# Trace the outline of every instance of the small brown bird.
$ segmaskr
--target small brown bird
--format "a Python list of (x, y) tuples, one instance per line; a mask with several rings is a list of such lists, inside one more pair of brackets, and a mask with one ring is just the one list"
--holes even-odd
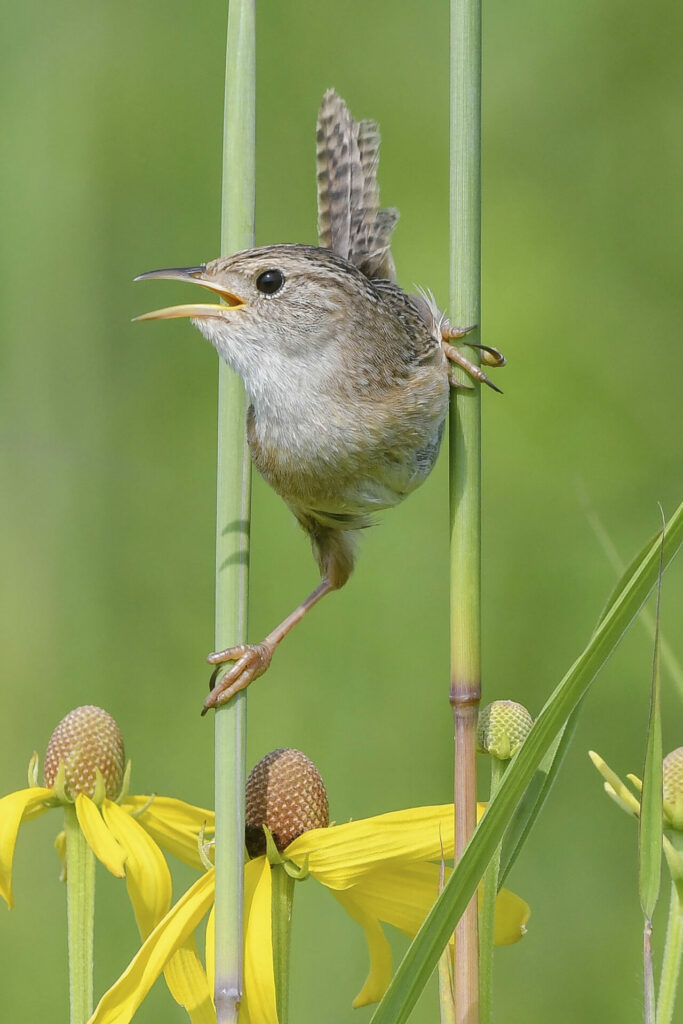
[[(344, 586), (353, 568), (356, 532), (370, 525), (375, 512), (398, 504), (428, 477), (439, 452), (449, 400), (449, 385), (458, 386), (448, 370), (452, 360), (474, 377), (497, 390), (483, 371), (450, 343), (473, 328), (452, 327), (429, 293), (409, 296), (397, 286), (390, 244), (399, 211), (379, 208), (377, 176), (379, 133), (374, 121), (354, 122), (344, 101), (331, 89), (324, 95), (317, 122), (318, 247), (300, 244), (271, 245), (239, 252), (201, 266), (153, 271), (135, 279), (164, 278), (197, 283), (219, 295), (225, 304), (189, 304), (158, 310), (136, 318), (140, 320), (188, 317), (243, 380), (248, 399), (247, 428), (250, 453), (259, 472), (288, 505), (311, 540), (322, 581), (309, 596), (259, 644), (242, 644), (208, 656), (216, 668), (204, 710), (222, 704), (266, 671), (278, 643), (326, 593)], [(477, 345), (486, 364), (501, 366), (506, 362), (497, 350)], [(224, 663), (235, 663), (222, 676)]]

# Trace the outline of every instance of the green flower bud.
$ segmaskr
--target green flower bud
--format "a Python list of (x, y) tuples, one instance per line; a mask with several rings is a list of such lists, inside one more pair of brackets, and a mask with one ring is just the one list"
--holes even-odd
[(533, 725), (533, 718), (524, 706), (516, 702), (508, 700), (499, 700), (490, 704), (480, 713), (477, 734), (477, 747), (480, 752), (487, 752), (499, 760), (507, 760), (513, 757), (528, 735)]
[(266, 852), (266, 839), (263, 826), (268, 828), (279, 852), (283, 852), (292, 841), (308, 830), (329, 826), (329, 807), (324, 783), (314, 763), (300, 751), (292, 748), (280, 748), (269, 753), (256, 764), (248, 778), (246, 788), (245, 841), (250, 857), (256, 857)]
[(68, 800), (73, 801), (78, 794), (82, 793), (92, 798), (95, 793), (99, 774), (101, 778), (100, 787), (104, 786), (104, 795), (113, 800), (119, 796), (124, 778), (125, 758), (123, 742), (120, 730), (114, 718), (101, 708), (94, 706), (82, 706), (73, 710), (62, 719), (52, 734), (45, 754), (44, 771), (44, 786), (53, 788), (56, 783)]
[(665, 816), (675, 830), (683, 830), (683, 747), (679, 747), (667, 755), (663, 761), (663, 794), (665, 805)]

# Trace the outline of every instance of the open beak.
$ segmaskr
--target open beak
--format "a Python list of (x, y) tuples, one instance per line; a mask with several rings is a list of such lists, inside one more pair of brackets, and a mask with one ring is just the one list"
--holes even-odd
[(216, 293), (225, 301), (221, 304), (201, 303), (186, 304), (163, 308), (135, 317), (134, 322), (157, 319), (166, 319), (186, 317), (198, 318), (207, 317), (222, 317), (227, 310), (239, 309), (247, 305), (246, 301), (223, 288), (215, 282), (203, 276), (206, 268), (202, 265), (194, 267), (161, 269), (139, 275), (134, 281), (150, 279), (168, 279), (198, 284)]

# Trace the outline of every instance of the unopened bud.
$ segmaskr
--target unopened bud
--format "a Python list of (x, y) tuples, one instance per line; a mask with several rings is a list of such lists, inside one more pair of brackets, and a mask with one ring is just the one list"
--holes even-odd
[(94, 706), (80, 706), (64, 717), (53, 732), (46, 751), (44, 767), (44, 785), (53, 788), (60, 766), (63, 765), (64, 793), (72, 801), (80, 792), (92, 798), (95, 791), (97, 772), (101, 773), (106, 797), (116, 799), (120, 793), (124, 776), (125, 758), (123, 742), (120, 730), (114, 718), (101, 708)]
[(667, 755), (663, 761), (663, 793), (666, 815), (674, 829), (683, 831), (683, 747), (679, 747)]
[(499, 700), (488, 705), (480, 714), (477, 733), (477, 746), (479, 751), (488, 753), (500, 760), (507, 760), (513, 757), (528, 735), (533, 725), (533, 720), (527, 709), (519, 703), (508, 700)]
[(318, 770), (311, 760), (298, 749), (282, 748), (269, 753), (256, 764), (248, 778), (246, 788), (246, 811), (245, 838), (247, 849), (252, 858), (266, 852), (265, 825), (272, 835), (278, 851), (283, 852), (292, 841), (305, 832), (329, 826), (329, 808), (325, 786)]

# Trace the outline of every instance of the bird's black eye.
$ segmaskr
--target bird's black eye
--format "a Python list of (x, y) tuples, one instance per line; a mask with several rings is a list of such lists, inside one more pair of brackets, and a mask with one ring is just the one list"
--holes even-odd
[(259, 291), (266, 295), (273, 295), (281, 289), (285, 280), (284, 275), (279, 269), (270, 269), (261, 273), (256, 280), (256, 286)]

